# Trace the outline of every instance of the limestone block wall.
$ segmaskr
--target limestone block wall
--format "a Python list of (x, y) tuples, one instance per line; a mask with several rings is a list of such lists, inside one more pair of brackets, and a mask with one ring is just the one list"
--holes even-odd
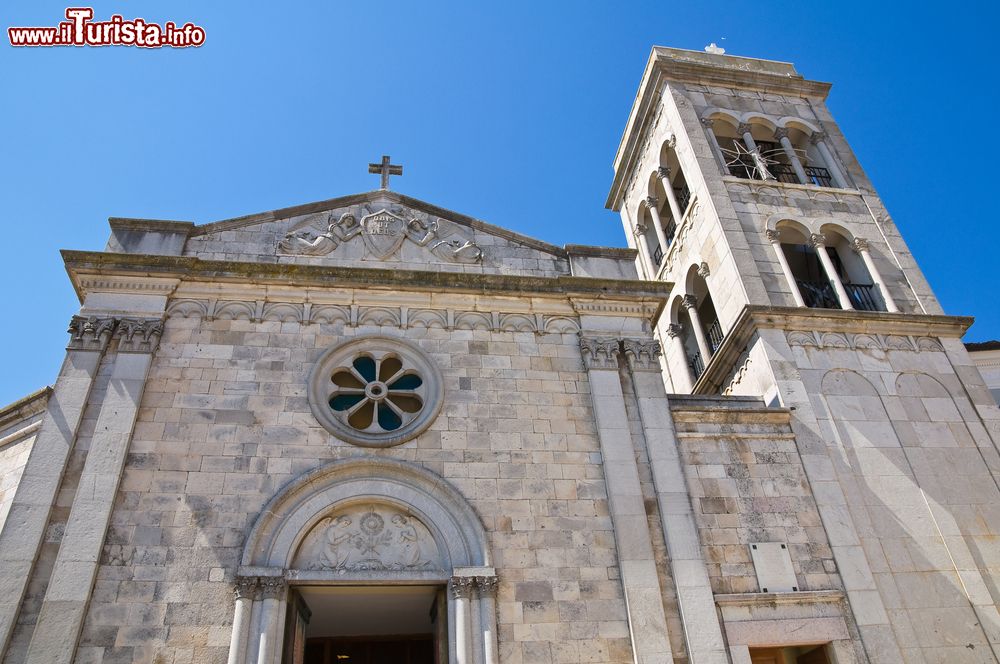
[[(385, 327), (216, 319), (169, 317), (146, 386), (77, 659), (81, 661), (153, 661), (154, 655), (175, 662), (225, 662), (228, 650), (233, 612), (232, 581), (247, 528), (263, 505), (283, 484), (328, 460), (365, 454), (411, 460), (444, 476), (468, 498), (486, 525), (501, 581), (497, 596), (501, 661), (516, 664), (552, 661), (630, 662), (632, 654), (587, 379), (576, 334)], [(442, 371), (445, 388), (444, 409), (428, 431), (400, 446), (382, 450), (364, 449), (335, 440), (312, 416), (306, 398), (306, 380), (314, 359), (329, 346), (365, 332), (405, 337), (431, 355)]]
[(788, 410), (767, 409), (747, 399), (691, 398), (672, 397), (671, 407), (704, 556), (714, 592), (720, 594), (760, 592), (750, 552), (751, 542), (778, 542), (787, 544), (800, 590), (830, 590), (842, 588), (836, 565), (790, 429)]

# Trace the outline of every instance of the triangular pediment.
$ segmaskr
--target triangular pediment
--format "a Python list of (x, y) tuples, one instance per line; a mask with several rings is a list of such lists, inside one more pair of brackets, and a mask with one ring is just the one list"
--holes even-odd
[(190, 230), (184, 255), (258, 262), (283, 262), (323, 265), (355, 265), (420, 269), (494, 272), (512, 274), (563, 274), (569, 271), (567, 254), (564, 249), (438, 206), (390, 191), (379, 190), (200, 225)]

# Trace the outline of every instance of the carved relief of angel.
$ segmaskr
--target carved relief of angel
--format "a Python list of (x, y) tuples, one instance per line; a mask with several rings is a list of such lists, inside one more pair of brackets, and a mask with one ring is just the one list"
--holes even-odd
[(428, 223), (420, 220), (416, 218), (412, 218), (406, 225), (405, 230), (407, 237), (419, 246), (425, 246), (430, 242), (437, 237), (438, 227), (438, 221), (434, 220)]
[(349, 240), (361, 232), (361, 227), (352, 213), (345, 213), (334, 223), (332, 214), (327, 218), (328, 224), (327, 232), (316, 235), (312, 229), (289, 232), (278, 244), (279, 251), (286, 254), (319, 256), (328, 254), (337, 248), (338, 244)]
[(328, 519), (320, 556), (324, 567), (332, 569), (339, 569), (345, 565), (350, 554), (349, 545), (354, 536), (350, 529), (353, 520), (342, 514), (334, 519)]
[(432, 245), (431, 251), (443, 259), (463, 263), (476, 263), (481, 261), (483, 253), (481, 248), (477, 244), (471, 240), (457, 240), (442, 240)]
[(399, 540), (402, 545), (402, 550), (401, 561), (404, 567), (411, 568), (421, 566), (424, 562), (421, 557), (421, 552), (419, 544), (417, 531), (405, 516), (401, 514), (397, 514), (392, 517), (392, 523), (399, 528)]

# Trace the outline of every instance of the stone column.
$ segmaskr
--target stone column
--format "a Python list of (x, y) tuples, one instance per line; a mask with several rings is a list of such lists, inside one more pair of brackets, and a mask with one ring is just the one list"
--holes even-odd
[(659, 167), (657, 170), (658, 177), (664, 189), (675, 224), (679, 225), (682, 219), (683, 210), (681, 210), (670, 180), (670, 167)]
[(810, 182), (802, 164), (788, 136), (787, 128), (778, 128), (774, 134), (780, 143), (786, 156), (789, 160), (801, 184), (809, 184)]
[(117, 324), (116, 318), (73, 316), (68, 331), (72, 335), (67, 348), (67, 353), (52, 392), (37, 435), (11, 503), (8, 515), (0, 532), (0, 617), (0, 658), (6, 651), (46, 528), (87, 401), (104, 352)]
[(738, 126), (737, 131), (740, 135), (755, 164), (765, 180), (774, 180), (775, 178), (770, 172), (751, 133), (751, 124), (743, 123)]
[(675, 348), (675, 352), (679, 354), (683, 368), (683, 375), (687, 383), (687, 391), (690, 392), (694, 385), (695, 381), (692, 371), (687, 359), (682, 337), (683, 327), (679, 324), (669, 324), (667, 328), (667, 336), (671, 339)]
[(667, 240), (659, 213), (657, 209), (658, 200), (651, 196), (646, 198), (645, 202), (652, 218), (654, 226), (654, 230), (656, 234), (665, 257), (668, 247)]
[(701, 551), (699, 536), (683, 469), (683, 465), (658, 362), (660, 351), (659, 343), (650, 339), (626, 339), (623, 345), (633, 383), (648, 454), (651, 473), (673, 578), (676, 588), (678, 605), (690, 662), (701, 664), (727, 664), (726, 647), (718, 617), (708, 573)]
[(847, 292), (839, 276), (826, 248), (825, 241), (827, 240), (823, 234), (812, 234), (810, 240), (829, 280), (834, 286), (841, 308), (845, 310), (850, 310), (854, 309)]
[(870, 253), (870, 249), (868, 240), (860, 238), (855, 238), (853, 244), (854, 249), (861, 257), (875, 285), (881, 294), (888, 312), (900, 312), (898, 307), (889, 293), (888, 289)]
[(256, 653), (256, 664), (274, 664), (280, 661), (281, 651), (281, 643), (284, 625), (284, 610), (287, 603), (288, 585), (283, 577), (261, 577), (260, 583), (262, 602)]
[(700, 122), (706, 128), (706, 132), (710, 146), (719, 163), (720, 173), (723, 175), (729, 175), (727, 160), (722, 150), (714, 131), (714, 120), (706, 118), (702, 118)]
[(118, 347), (113, 362), (107, 393), (102, 404), (63, 536), (29, 647), (26, 662), (30, 664), (69, 664), (74, 654), (96, 575), (100, 558), (148, 371), (163, 328), (162, 319), (121, 318), (114, 334)]
[(633, 232), (640, 250), (640, 255), (646, 257), (655, 268), (649, 272), (654, 275), (656, 271), (655, 260), (653, 254), (650, 250), (648, 244), (645, 234), (647, 227), (643, 224), (639, 223), (635, 227)]
[(479, 594), (481, 624), (481, 631), (483, 635), (484, 657), (485, 664), (499, 664), (498, 648), (496, 604), (496, 592), (498, 585), (498, 580), (496, 576), (480, 576), (475, 578)]
[(235, 609), (230, 649), (227, 664), (246, 664), (246, 648), (251, 626), (250, 620), (254, 601), (258, 598), (259, 590), (258, 579), (254, 577), (238, 577), (234, 587)]
[(471, 599), (473, 587), (473, 577), (467, 577), (453, 576), (450, 581), (450, 586), (454, 607), (454, 619), (455, 631), (451, 659), (454, 664), (473, 664), (472, 651), (472, 630)]
[(699, 314), (697, 310), (697, 300), (695, 296), (691, 295), (684, 295), (682, 302), (682, 306), (687, 310), (693, 332), (704, 363), (706, 368), (712, 356), (712, 355)]
[(663, 608), (662, 598), (642, 494), (638, 470), (619, 372), (620, 341), (615, 338), (585, 338), (581, 338), (581, 352), (587, 371), (603, 461), (603, 467), (614, 534), (634, 658), (637, 663), (669, 662), (673, 660)]
[(780, 230), (766, 230), (766, 236), (774, 251), (790, 289), (794, 300), (797, 306), (802, 307), (806, 306), (795, 278), (780, 243)]
[(826, 141), (828, 135), (824, 132), (815, 132), (810, 137), (810, 142), (817, 147), (823, 159), (825, 164), (829, 170), (836, 186), (843, 188), (849, 188), (849, 184), (841, 171), (837, 162)]
[(484, 636), (482, 628), (481, 596), (479, 590), (477, 578), (473, 577), (470, 592), (470, 624), (472, 659), (473, 664), (484, 664)]

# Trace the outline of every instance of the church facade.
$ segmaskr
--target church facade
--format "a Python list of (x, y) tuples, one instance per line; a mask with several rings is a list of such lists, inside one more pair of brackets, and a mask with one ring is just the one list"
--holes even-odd
[(379, 190), (207, 224), (114, 218), (105, 252), (62, 252), (82, 308), (70, 321), (65, 361), (54, 385), (0, 410), (0, 661), (5, 663), (456, 664), (614, 663), (809, 664), (1000, 662), (1000, 410), (961, 340), (972, 319), (946, 315), (824, 104), (830, 85), (804, 79), (790, 64), (655, 47), (650, 58), (617, 154), (608, 207), (620, 213), (630, 248), (551, 245), (389, 190), (388, 177), (402, 171), (383, 158)]

